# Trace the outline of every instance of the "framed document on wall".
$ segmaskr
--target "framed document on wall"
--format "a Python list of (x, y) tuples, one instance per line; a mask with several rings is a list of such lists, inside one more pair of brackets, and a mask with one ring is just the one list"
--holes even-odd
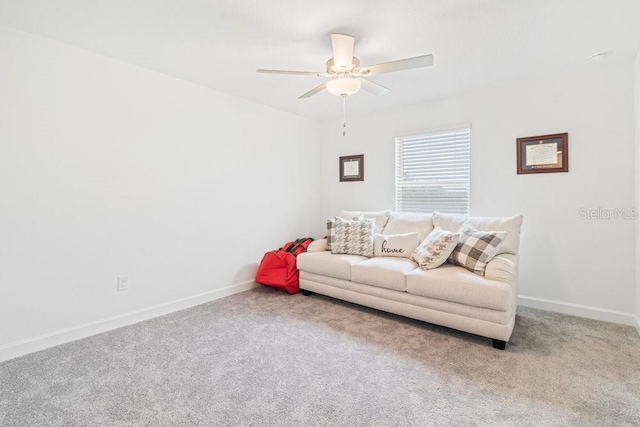
[(364, 155), (360, 154), (361, 155), (342, 156), (339, 158), (340, 182), (359, 181), (364, 181)]
[(568, 133), (546, 135), (521, 138), (517, 138), (517, 174), (545, 173), (552, 172), (568, 172)]

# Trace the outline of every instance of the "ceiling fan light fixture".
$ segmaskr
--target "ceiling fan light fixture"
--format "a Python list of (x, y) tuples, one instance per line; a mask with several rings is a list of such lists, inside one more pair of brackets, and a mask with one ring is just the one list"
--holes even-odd
[(333, 79), (327, 82), (326, 87), (329, 93), (336, 96), (348, 96), (354, 94), (360, 90), (361, 86), (361, 82), (357, 79), (349, 77), (341, 77)]

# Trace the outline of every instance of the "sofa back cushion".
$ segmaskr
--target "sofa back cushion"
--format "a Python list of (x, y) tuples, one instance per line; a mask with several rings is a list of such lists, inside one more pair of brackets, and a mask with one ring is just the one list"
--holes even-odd
[(420, 242), (419, 237), (419, 233), (411, 233), (391, 235), (374, 234), (374, 256), (395, 257), (409, 258)]
[(439, 227), (446, 231), (450, 232), (455, 233), (459, 230), (462, 225), (469, 217), (466, 215), (452, 214), (442, 213), (437, 211), (433, 213), (433, 221), (434, 227)]
[(367, 211), (349, 211), (343, 210), (337, 215), (341, 218), (349, 219), (362, 216), (366, 219), (374, 219), (375, 223), (374, 228), (374, 233), (378, 234), (382, 234), (385, 227), (389, 219), (391, 212), (390, 210), (369, 212)]
[(500, 218), (490, 217), (470, 217), (465, 221), (464, 225), (470, 225), (474, 228), (481, 231), (503, 231), (507, 233), (505, 239), (499, 248), (499, 253), (504, 253), (517, 254), (519, 250), (520, 238), (520, 232), (523, 221), (523, 215), (518, 215), (516, 216)]
[(422, 241), (430, 234), (434, 227), (433, 222), (433, 214), (421, 213), (403, 213), (394, 212), (390, 216), (382, 234), (389, 235), (403, 234), (415, 232), (419, 233), (419, 241)]
[(523, 216), (519, 215), (508, 217), (469, 217), (462, 215), (445, 214), (438, 212), (434, 212), (433, 217), (434, 226), (438, 226), (445, 230), (455, 233), (459, 231), (462, 225), (470, 225), (475, 229), (481, 231), (503, 231), (507, 233), (505, 238), (499, 248), (499, 253), (506, 253), (517, 254), (519, 249), (520, 239), (520, 232), (523, 221)]

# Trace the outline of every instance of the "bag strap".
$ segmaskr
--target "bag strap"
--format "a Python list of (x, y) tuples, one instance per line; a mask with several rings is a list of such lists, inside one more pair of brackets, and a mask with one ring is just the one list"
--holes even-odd
[(279, 248), (279, 250), (283, 250), (287, 252), (292, 252), (296, 246), (300, 244), (301, 243), (301, 239), (297, 239), (294, 241), (290, 242), (288, 246)]
[(290, 242), (290, 243), (287, 247), (283, 247), (279, 248), (279, 250), (283, 250), (287, 252), (290, 252), (293, 247), (295, 246), (296, 242)]
[(291, 247), (285, 251), (292, 253), (293, 253), (308, 240), (309, 240), (313, 241), (314, 239), (310, 237), (306, 237), (304, 238), (300, 238), (293, 242), (292, 247)]

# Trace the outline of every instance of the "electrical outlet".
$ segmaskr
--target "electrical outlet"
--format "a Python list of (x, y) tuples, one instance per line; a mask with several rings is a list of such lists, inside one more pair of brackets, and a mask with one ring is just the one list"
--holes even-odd
[(117, 281), (117, 291), (125, 291), (129, 289), (129, 277), (128, 275), (124, 275), (122, 276), (118, 276)]

